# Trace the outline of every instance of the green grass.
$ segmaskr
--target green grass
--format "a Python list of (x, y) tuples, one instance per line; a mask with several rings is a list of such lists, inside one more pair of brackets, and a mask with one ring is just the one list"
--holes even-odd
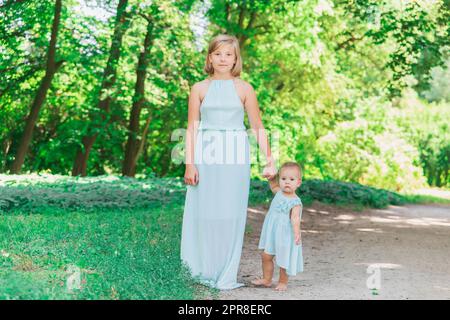
[(439, 204), (450, 205), (450, 199), (442, 198), (436, 196), (426, 195), (404, 195), (405, 198), (408, 203), (415, 204)]
[[(148, 210), (142, 209), (132, 211), (114, 210), (90, 214), (74, 212), (69, 213), (50, 211), (32, 214), (15, 214), (2, 216), (0, 222), (0, 299), (197, 299), (210, 294), (203, 286), (197, 286), (190, 278), (186, 270), (179, 262), (179, 252), (181, 217), (180, 212), (182, 208), (178, 205), (165, 205)], [(80, 268), (82, 285), (80, 290), (74, 290), (73, 295), (67, 292), (66, 282), (69, 275), (65, 272), (71, 265)]]
[[(185, 197), (185, 186), (181, 178), (147, 179), (133, 179), (110, 176), (90, 178), (77, 178), (51, 175), (11, 176), (0, 175), (0, 299), (209, 299), (218, 297), (218, 291), (195, 283), (190, 277), (186, 268), (181, 264), (179, 255), (183, 209)], [(336, 205), (358, 208), (373, 207), (380, 208), (389, 204), (422, 203), (441, 200), (428, 196), (404, 196), (388, 191), (355, 184), (333, 181), (305, 180), (298, 193), (306, 206), (315, 200)], [(266, 181), (252, 180), (249, 205), (269, 205), (273, 196)], [(71, 267), (79, 268), (81, 287), (70, 292), (66, 289)], [(248, 226), (246, 232), (253, 232)]]

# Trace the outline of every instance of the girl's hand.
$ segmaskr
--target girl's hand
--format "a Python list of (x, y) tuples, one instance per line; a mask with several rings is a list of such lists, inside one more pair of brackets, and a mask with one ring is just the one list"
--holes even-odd
[(273, 163), (269, 163), (264, 167), (263, 172), (262, 174), (264, 178), (271, 179), (277, 174), (277, 170), (274, 164)]
[(195, 165), (191, 164), (187, 164), (186, 167), (184, 178), (185, 183), (189, 185), (196, 185), (199, 181), (199, 175), (198, 170)]
[(295, 243), (296, 245), (300, 245), (301, 241), (301, 234), (299, 233), (297, 234), (295, 234)]

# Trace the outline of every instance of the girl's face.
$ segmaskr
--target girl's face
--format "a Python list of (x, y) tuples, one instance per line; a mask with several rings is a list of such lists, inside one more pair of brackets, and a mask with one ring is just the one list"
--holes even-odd
[(215, 72), (225, 74), (229, 73), (232, 69), (236, 60), (236, 56), (235, 51), (233, 46), (229, 44), (224, 44), (219, 47), (209, 55), (209, 61), (211, 62)]
[(288, 167), (286, 168), (282, 168), (284, 169), (280, 172), (279, 183), (280, 187), (284, 193), (293, 193), (300, 186), (302, 181), (301, 180), (300, 174), (297, 168), (293, 168)]

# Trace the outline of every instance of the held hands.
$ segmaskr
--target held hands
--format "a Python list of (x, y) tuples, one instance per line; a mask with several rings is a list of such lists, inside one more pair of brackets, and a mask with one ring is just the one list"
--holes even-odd
[(273, 162), (269, 162), (264, 168), (262, 173), (263, 177), (268, 179), (270, 180), (275, 177), (276, 173), (277, 175), (277, 170)]
[(198, 184), (199, 180), (199, 175), (198, 170), (195, 165), (187, 165), (186, 168), (184, 178), (185, 183), (189, 185), (194, 185)]

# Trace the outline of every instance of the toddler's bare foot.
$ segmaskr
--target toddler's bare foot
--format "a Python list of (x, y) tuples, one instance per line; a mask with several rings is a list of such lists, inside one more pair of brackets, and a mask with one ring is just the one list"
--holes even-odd
[(264, 279), (255, 279), (257, 280), (253, 280), (250, 282), (254, 285), (259, 286), (271, 287), (272, 283), (271, 281)]
[(287, 283), (285, 283), (279, 282), (275, 289), (277, 291), (286, 291), (287, 289)]

